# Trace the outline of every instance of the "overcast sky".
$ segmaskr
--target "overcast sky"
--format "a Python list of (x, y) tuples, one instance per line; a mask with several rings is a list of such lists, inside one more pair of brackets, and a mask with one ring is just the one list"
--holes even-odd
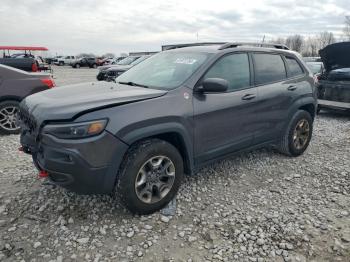
[(282, 37), (292, 34), (301, 34), (305, 36), (327, 30), (333, 32), (336, 36), (340, 36), (344, 23), (344, 16), (349, 14), (349, 0), (263, 0), (259, 1), (245, 0), (188, 0), (184, 1), (172, 0), (61, 0), (0, 0), (0, 45), (38, 45), (48, 47), (52, 54), (75, 54), (83, 52), (91, 52), (101, 55), (107, 52), (116, 53), (134, 51), (153, 51), (160, 50), (161, 44), (192, 42), (200, 41), (261, 41), (265, 34), (267, 39)]

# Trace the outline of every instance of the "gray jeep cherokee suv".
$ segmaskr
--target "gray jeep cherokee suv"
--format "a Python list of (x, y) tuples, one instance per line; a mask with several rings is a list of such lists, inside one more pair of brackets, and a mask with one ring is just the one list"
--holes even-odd
[(22, 126), (21, 143), (24, 151), (32, 155), (35, 165), (41, 170), (45, 171), (53, 182), (77, 193), (117, 193), (131, 212), (142, 214), (151, 213), (165, 206), (174, 196), (178, 190), (184, 173), (190, 174), (203, 165), (236, 152), (273, 144), (283, 153), (292, 156), (297, 156), (303, 153), (310, 142), (316, 106), (316, 97), (312, 75), (298, 54), (281, 45), (272, 45), (267, 48), (249, 44), (227, 43), (188, 47), (174, 46), (169, 50), (155, 55), (132, 68), (116, 79), (117, 83), (109, 82), (87, 83), (57, 88), (27, 97), (20, 105), (20, 117)]

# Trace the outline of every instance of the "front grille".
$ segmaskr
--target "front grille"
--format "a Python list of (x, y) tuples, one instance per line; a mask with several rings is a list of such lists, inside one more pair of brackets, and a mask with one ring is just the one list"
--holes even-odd
[(23, 129), (29, 130), (29, 132), (33, 132), (37, 127), (37, 124), (35, 120), (26, 109), (22, 108), (20, 108), (19, 115), (18, 113), (20, 123)]

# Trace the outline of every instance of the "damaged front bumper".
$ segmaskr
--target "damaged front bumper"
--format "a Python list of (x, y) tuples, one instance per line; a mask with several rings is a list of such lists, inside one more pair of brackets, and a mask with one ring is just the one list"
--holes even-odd
[(75, 192), (82, 194), (103, 194), (112, 192), (115, 184), (118, 169), (128, 146), (113, 135), (106, 131), (97, 136), (83, 139), (60, 139), (48, 134), (41, 134), (36, 137), (29, 132), (24, 130), (21, 135), (20, 141), (24, 152), (32, 155), (35, 163), (39, 169), (48, 173), (48, 177), (53, 183)]

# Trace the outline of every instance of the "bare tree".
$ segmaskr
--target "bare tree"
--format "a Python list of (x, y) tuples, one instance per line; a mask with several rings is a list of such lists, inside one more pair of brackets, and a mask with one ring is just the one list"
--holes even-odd
[(96, 57), (95, 54), (91, 53), (81, 53), (77, 55), (78, 58), (83, 57)]
[(345, 16), (345, 25), (343, 31), (344, 31), (344, 35), (346, 40), (350, 40), (350, 16)]
[(285, 44), (291, 49), (295, 51), (300, 52), (302, 48), (304, 41), (303, 37), (300, 35), (296, 34), (296, 35), (289, 36), (286, 40)]
[(314, 36), (309, 36), (304, 43), (302, 50), (303, 57), (304, 56), (309, 56), (313, 57), (318, 56), (318, 52), (319, 48), (318, 38)]
[(323, 31), (325, 32), (321, 32), (318, 36), (319, 44), (318, 48), (321, 49), (327, 46), (327, 45), (335, 43), (335, 38), (332, 32), (331, 32)]
[(111, 53), (107, 53), (105, 54), (101, 57), (108, 58), (114, 58), (115, 56), (115, 54)]

